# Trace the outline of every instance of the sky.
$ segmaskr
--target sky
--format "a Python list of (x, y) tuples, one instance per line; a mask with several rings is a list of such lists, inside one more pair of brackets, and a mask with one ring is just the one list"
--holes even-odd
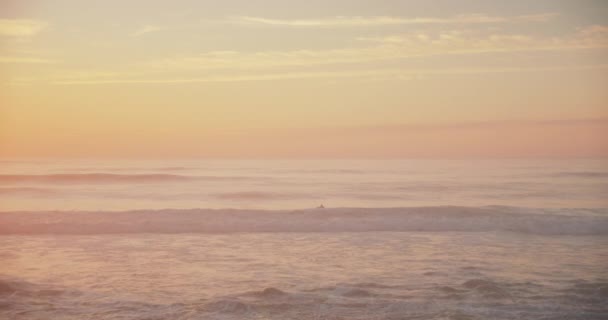
[(354, 158), (549, 157), (608, 157), (608, 2), (599, 0), (477, 1), (473, 0), (425, 1), (340, 1), (264, 1), (242, 0), (213, 1), (93, 0), (4, 0), (0, 2), (0, 158), (65, 157), (156, 158), (178, 157), (227, 158)]

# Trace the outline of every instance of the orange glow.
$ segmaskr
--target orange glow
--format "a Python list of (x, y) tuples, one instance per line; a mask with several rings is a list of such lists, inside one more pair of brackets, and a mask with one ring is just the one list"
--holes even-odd
[(270, 6), (242, 12), (220, 4), (193, 4), (186, 12), (205, 12), (198, 16), (187, 13), (177, 5), (111, 1), (93, 6), (66, 0), (70, 5), (58, 6), (52, 1), (24, 1), (2, 4), (6, 16), (0, 17), (0, 157), (91, 156), (116, 157), (350, 157), (577, 156), (606, 156), (606, 102), (608, 26), (557, 4), (544, 12), (516, 10), (508, 15), (490, 6), (481, 15), (477, 9), (464, 7), (458, 12), (419, 5), (401, 4), (380, 15), (364, 11), (349, 15), (312, 4), (300, 15)]

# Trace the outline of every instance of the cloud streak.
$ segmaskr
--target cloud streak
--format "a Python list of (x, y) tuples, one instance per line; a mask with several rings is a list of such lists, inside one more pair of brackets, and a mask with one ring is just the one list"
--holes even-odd
[[(494, 33), (490, 31), (461, 29), (442, 31), (417, 32), (377, 37), (360, 37), (358, 43), (369, 45), (358, 47), (318, 50), (263, 51), (254, 52), (232, 51), (213, 51), (195, 55), (176, 56), (137, 62), (119, 70), (65, 70), (55, 76), (51, 75), (44, 81), (59, 85), (109, 84), (115, 83), (132, 84), (261, 81), (316, 78), (341, 78), (382, 79), (386, 78), (409, 79), (426, 76), (453, 74), (470, 74), (572, 70), (607, 69), (605, 64), (524, 68), (450, 68), (430, 70), (415, 70), (402, 68), (384, 69), (370, 64), (386, 61), (397, 61), (405, 59), (449, 55), (500, 54), (518, 52), (580, 50), (608, 48), (608, 26), (594, 25), (576, 29), (571, 33), (560, 36), (537, 36), (525, 34)], [(51, 63), (45, 59), (14, 59), (0, 57), (0, 63)], [(345, 66), (358, 65), (355, 70), (343, 70)], [(154, 32), (157, 28), (147, 28), (148, 32)]]
[(256, 70), (274, 68), (318, 66), (361, 63), (443, 55), (457, 55), (518, 52), (574, 50), (608, 48), (608, 27), (598, 25), (578, 29), (574, 33), (558, 37), (538, 37), (522, 34), (505, 34), (457, 30), (433, 32), (412, 33), (379, 37), (359, 37), (360, 42), (371, 42), (373, 46), (320, 50), (264, 51), (257, 52), (213, 51), (198, 55), (170, 57), (143, 62), (139, 64), (139, 68), (151, 70)]
[(48, 27), (47, 23), (42, 21), (25, 19), (0, 19), (0, 36), (15, 37), (31, 37), (36, 35)]
[(557, 13), (540, 13), (542, 14), (524, 15), (508, 17), (498, 16), (493, 16), (482, 14), (473, 14), (461, 15), (445, 18), (424, 17), (422, 18), (410, 18), (386, 16), (342, 16), (318, 19), (274, 19), (261, 17), (247, 16), (238, 16), (229, 18), (227, 22), (235, 24), (248, 25), (258, 25), (292, 27), (312, 28), (325, 27), (363, 27), (384, 26), (407, 25), (449, 24), (481, 24), (504, 23), (529, 22), (546, 22), (556, 17)]
[(55, 61), (41, 58), (22, 57), (8, 56), (0, 56), (0, 64), (4, 63), (17, 64), (51, 64), (56, 63)]
[(353, 78), (396, 79), (408, 80), (426, 76), (441, 75), (467, 75), (498, 73), (539, 72), (543, 72), (573, 70), (587, 70), (608, 69), (608, 64), (601, 64), (599, 65), (567, 66), (535, 67), (529, 68), (460, 68), (438, 69), (404, 69), (400, 70), (390, 69), (384, 69), (353, 71), (297, 72), (269, 73), (259, 74), (244, 74), (221, 76), (216, 76), (181, 78), (119, 78), (85, 79), (55, 80), (50, 83), (57, 85), (83, 85), (106, 84), (173, 84), (196, 83), (231, 82), (284, 80), (319, 78)]
[(163, 30), (163, 28), (158, 26), (148, 25), (141, 27), (130, 34), (131, 36), (136, 37), (141, 36), (145, 34), (156, 32), (162, 30)]

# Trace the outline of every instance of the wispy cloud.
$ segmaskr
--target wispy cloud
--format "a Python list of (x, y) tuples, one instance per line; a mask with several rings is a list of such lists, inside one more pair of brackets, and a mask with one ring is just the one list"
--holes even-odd
[(8, 56), (0, 56), (0, 63), (27, 64), (49, 64), (56, 63), (55, 61), (41, 58), (26, 57)]
[(28, 37), (35, 36), (47, 27), (48, 25), (46, 22), (37, 20), (21, 19), (0, 19), (0, 36), (17, 37)]
[(608, 27), (596, 25), (577, 29), (574, 33), (558, 37), (542, 37), (524, 34), (487, 33), (463, 30), (454, 30), (435, 33), (426, 33), (422, 32), (376, 37), (361, 37), (357, 40), (377, 43), (382, 47), (399, 47), (413, 54), (428, 55), (457, 54), (467, 54), (501, 52), (568, 50), (603, 48), (608, 48)]
[[(495, 33), (486, 29), (480, 30), (459, 30), (415, 32), (404, 34), (360, 38), (359, 43), (365, 46), (324, 50), (301, 50), (248, 52), (244, 51), (214, 51), (193, 55), (182, 55), (137, 62), (119, 69), (89, 70), (64, 70), (56, 76), (46, 80), (55, 84), (168, 83), (222, 82), (318, 78), (339, 78), (358, 77), (362, 79), (382, 78), (409, 79), (424, 76), (447, 74), (470, 74), (518, 72), (541, 72), (581, 69), (606, 69), (606, 65), (590, 65), (520, 68), (449, 68), (432, 70), (390, 69), (380, 69), (378, 62), (389, 61), (393, 62), (414, 57), (420, 58), (443, 55), (501, 54), (518, 52), (581, 50), (608, 48), (608, 26), (596, 25), (577, 29), (570, 33), (559, 36), (539, 36), (523, 34)], [(343, 70), (350, 65), (357, 65), (347, 71)]]
[(150, 25), (146, 25), (146, 26), (141, 27), (133, 32), (132, 31), (131, 36), (135, 37), (150, 33), (159, 31), (164, 29), (162, 27)]
[(238, 16), (229, 18), (227, 22), (237, 24), (277, 26), (298, 27), (361, 27), (380, 26), (403, 25), (440, 24), (481, 24), (502, 23), (525, 22), (545, 22), (557, 16), (557, 13), (541, 13), (543, 14), (524, 15), (507, 17), (501, 16), (493, 16), (482, 14), (473, 14), (461, 15), (445, 18), (424, 17), (420, 18), (410, 18), (387, 16), (344, 16), (316, 19), (274, 19), (261, 17), (245, 16)]
[(522, 68), (458, 68), (436, 69), (384, 69), (349, 71), (302, 72), (262, 73), (239, 74), (222, 76), (215, 76), (180, 78), (128, 78), (118, 73), (113, 77), (89, 78), (78, 78), (63, 80), (55, 80), (51, 81), (52, 84), (61, 85), (80, 85), (103, 84), (171, 84), (190, 83), (223, 82), (264, 81), (318, 78), (351, 78), (372, 77), (377, 80), (380, 79), (414, 79), (421, 76), (469, 74), (469, 75), (495, 73), (541, 72), (572, 70), (608, 69), (608, 65), (603, 64), (599, 65), (567, 66), (534, 67)]
[(453, 49), (460, 46), (469, 48), (474, 50), (483, 47), (489, 49), (494, 48), (500, 51), (512, 48), (518, 51), (520, 46), (532, 50), (547, 48), (586, 48), (603, 47), (608, 46), (608, 26), (598, 25), (577, 28), (575, 32), (567, 35), (548, 37), (542, 37), (524, 34), (488, 33), (484, 31), (458, 30), (450, 30), (433, 33), (427, 32), (420, 32), (400, 34), (395, 34), (377, 37), (360, 37), (356, 40), (373, 42), (388, 45), (399, 45), (411, 47), (430, 46), (437, 48), (448, 46)]
[(275, 68), (302, 67), (359, 63), (443, 55), (460, 55), (490, 53), (574, 50), (601, 48), (608, 48), (608, 26), (592, 26), (581, 28), (570, 34), (559, 37), (543, 37), (521, 34), (490, 33), (477, 31), (459, 30), (432, 32), (423, 32), (377, 37), (360, 37), (359, 41), (374, 43), (370, 46), (323, 50), (262, 51), (258, 52), (214, 51), (196, 55), (170, 57), (142, 62), (138, 67), (149, 70), (255, 70)]

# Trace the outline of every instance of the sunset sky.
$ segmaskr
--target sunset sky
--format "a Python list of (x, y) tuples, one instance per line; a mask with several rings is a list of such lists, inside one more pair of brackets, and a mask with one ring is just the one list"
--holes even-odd
[(357, 157), (370, 158), (433, 157), (608, 157), (608, 2), (599, 0), (470, 1), (316, 1), (261, 1), (241, 0), (219, 1), (160, 1), (6, 0), (0, 2), (0, 157), (200, 157), (273, 158)]

